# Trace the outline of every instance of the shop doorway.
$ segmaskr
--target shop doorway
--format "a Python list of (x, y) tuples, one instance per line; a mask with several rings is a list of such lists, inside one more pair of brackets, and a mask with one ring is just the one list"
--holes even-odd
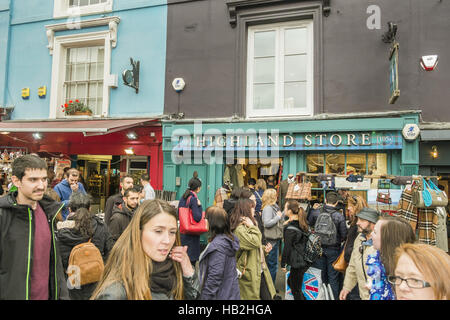
[(98, 212), (104, 210), (105, 203), (110, 194), (110, 190), (112, 173), (111, 163), (113, 159), (111, 155), (78, 155), (77, 160), (77, 168), (80, 172), (80, 181), (84, 186), (86, 190), (93, 198), (92, 207), (92, 212)]

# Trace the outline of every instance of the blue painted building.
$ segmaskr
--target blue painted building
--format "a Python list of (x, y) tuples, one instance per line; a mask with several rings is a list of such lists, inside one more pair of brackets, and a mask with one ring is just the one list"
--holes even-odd
[[(71, 156), (73, 167), (78, 167), (84, 174), (85, 178), (89, 177), (88, 169), (79, 156), (94, 155), (105, 155), (111, 164), (112, 157), (120, 157), (120, 172), (129, 171), (133, 166), (133, 159), (141, 161), (140, 172), (147, 170), (152, 178), (152, 185), (159, 189), (162, 185), (161, 125), (159, 120), (164, 112), (164, 105), (167, 15), (167, 0), (0, 0), (0, 106), (2, 114), (0, 130), (6, 134), (0, 138), (0, 147), (24, 146), (30, 151)], [(135, 62), (139, 61), (139, 90), (124, 84), (122, 73), (126, 70), (134, 71), (131, 60)], [(64, 106), (78, 102), (91, 109), (87, 115), (70, 114)], [(137, 82), (135, 70), (128, 82)], [(131, 156), (125, 156), (125, 149), (132, 149)], [(41, 133), (40, 140), (31, 135), (37, 132)], [(106, 167), (99, 163), (97, 172)], [(110, 179), (110, 168), (108, 164), (108, 177), (104, 184)], [(126, 135), (131, 132), (136, 135), (132, 138)]]

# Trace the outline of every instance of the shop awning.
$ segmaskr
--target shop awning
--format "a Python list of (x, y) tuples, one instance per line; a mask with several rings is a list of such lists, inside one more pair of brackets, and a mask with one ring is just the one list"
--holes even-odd
[(421, 136), (421, 140), (424, 141), (437, 141), (450, 140), (450, 130), (422, 130), (420, 134)]
[(143, 119), (118, 119), (96, 120), (77, 120), (33, 121), (4, 121), (0, 122), (0, 132), (38, 132), (42, 133), (47, 132), (74, 133), (82, 133), (86, 136), (101, 135), (111, 133), (133, 127), (138, 126), (145, 125), (158, 120), (157, 118), (145, 118)]

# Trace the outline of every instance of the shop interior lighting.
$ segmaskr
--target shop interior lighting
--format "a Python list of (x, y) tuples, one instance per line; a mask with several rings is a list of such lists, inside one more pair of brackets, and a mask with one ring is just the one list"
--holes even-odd
[(128, 139), (132, 140), (136, 140), (138, 137), (136, 133), (131, 131), (132, 132), (128, 132), (127, 135)]

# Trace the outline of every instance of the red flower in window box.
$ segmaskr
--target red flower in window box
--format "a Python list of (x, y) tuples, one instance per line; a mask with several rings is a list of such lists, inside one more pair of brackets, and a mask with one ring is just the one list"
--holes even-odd
[(66, 102), (62, 108), (66, 115), (92, 115), (92, 110), (87, 106), (83, 103), (81, 102), (77, 99), (74, 103), (71, 99), (67, 104)]

